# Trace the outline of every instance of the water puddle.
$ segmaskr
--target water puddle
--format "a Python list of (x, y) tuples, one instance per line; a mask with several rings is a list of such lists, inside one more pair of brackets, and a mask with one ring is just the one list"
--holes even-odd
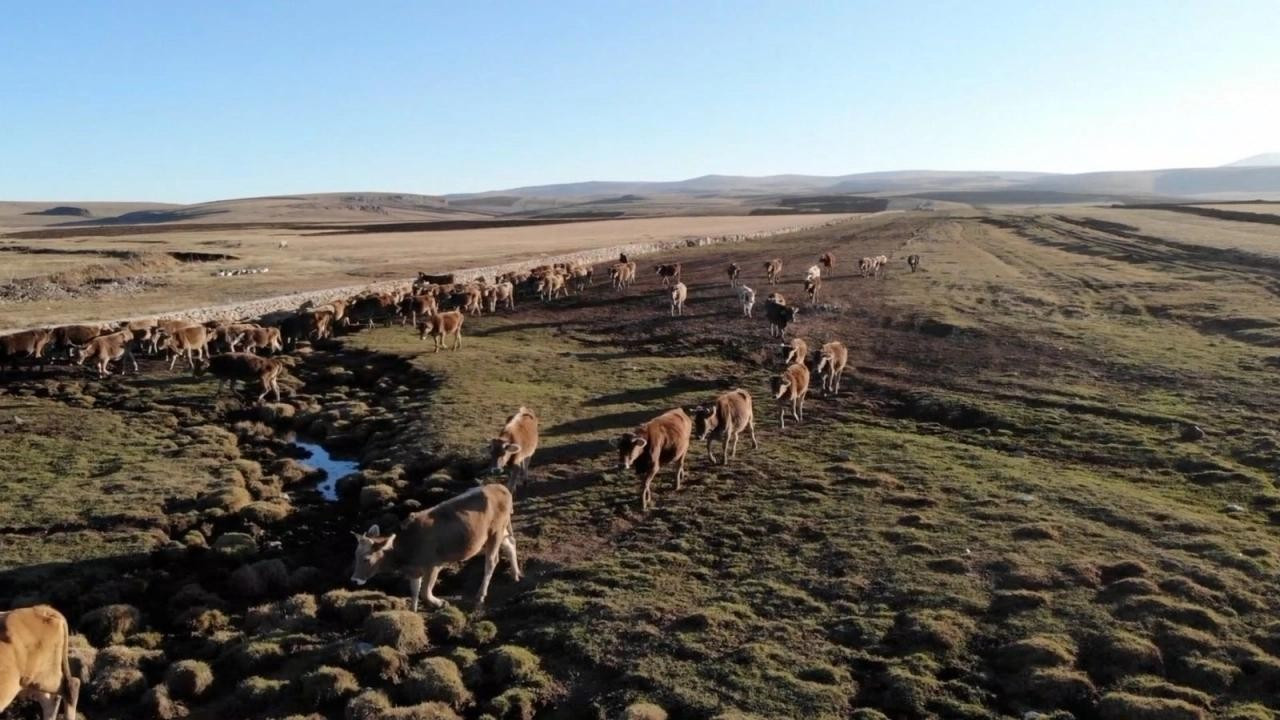
[(359, 465), (357, 460), (336, 458), (320, 445), (300, 438), (294, 437), (289, 440), (294, 446), (306, 452), (307, 456), (299, 461), (304, 465), (323, 472), (325, 476), (316, 484), (316, 489), (326, 501), (333, 502), (338, 500), (336, 485), (337, 479), (358, 471)]

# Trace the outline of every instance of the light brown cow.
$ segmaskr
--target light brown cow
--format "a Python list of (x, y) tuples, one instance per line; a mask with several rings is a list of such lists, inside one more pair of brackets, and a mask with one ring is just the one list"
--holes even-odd
[(445, 564), (464, 562), (481, 553), (485, 555), (485, 569), (476, 604), (483, 604), (501, 552), (507, 555), (513, 580), (520, 582), (516, 545), (511, 525), (513, 502), (510, 491), (501, 484), (489, 484), (469, 490), (432, 508), (411, 514), (401, 524), (397, 531), (386, 537), (381, 535), (379, 526), (374, 525), (363, 535), (353, 533), (357, 541), (351, 581), (361, 586), (378, 573), (396, 573), (409, 579), (413, 598), (412, 609), (417, 612), (420, 597), (433, 607), (441, 607), (445, 602), (433, 594), (439, 573)]
[(617, 263), (610, 268), (610, 277), (613, 287), (620, 290), (624, 289), (634, 282), (635, 277), (636, 265), (634, 261)]
[[(334, 325), (337, 321), (335, 311), (327, 307), (323, 307), (301, 314), (300, 321), (303, 334), (308, 340), (319, 340), (332, 337)], [(283, 337), (285, 332), (282, 328), (281, 332)]]
[(487, 304), (487, 308), (490, 313), (495, 313), (500, 305), (509, 310), (514, 310), (515, 306), (514, 301), (515, 297), (514, 284), (508, 281), (501, 281), (485, 289), (485, 299)]
[(185, 356), (191, 368), (195, 368), (195, 358), (207, 358), (207, 346), (209, 338), (209, 331), (203, 325), (192, 325), (174, 330), (166, 342), (166, 348), (174, 353), (171, 359), (170, 368), (171, 371), (179, 356)]
[(780, 375), (774, 377), (771, 382), (774, 397), (778, 404), (781, 428), (785, 429), (785, 423), (786, 405), (790, 405), (793, 416), (798, 423), (803, 422), (803, 406), (808, 390), (810, 374), (806, 366), (801, 363), (794, 363), (786, 368)]
[(26, 331), (0, 336), (0, 361), (7, 361), (12, 370), (16, 371), (18, 359), (28, 358), (38, 365), (39, 369), (43, 370), (45, 349), (52, 339), (52, 331), (44, 329)]
[(693, 431), (698, 438), (705, 441), (709, 458), (713, 464), (718, 462), (712, 448), (713, 441), (718, 438), (723, 440), (723, 463), (727, 465), (731, 457), (735, 457), (740, 435), (744, 430), (748, 431), (754, 449), (759, 449), (754, 430), (753, 405), (751, 396), (747, 391), (736, 388), (722, 394), (709, 406), (699, 406), (693, 410), (692, 415), (694, 424)]
[(541, 277), (538, 282), (537, 291), (543, 301), (548, 301), (558, 296), (568, 297), (568, 292), (565, 282), (565, 277), (553, 271)]
[(821, 276), (813, 276), (805, 279), (804, 288), (809, 300), (810, 304), (816, 304), (822, 283)]
[(280, 359), (262, 357), (246, 352), (234, 352), (215, 355), (206, 362), (197, 363), (193, 369), (194, 376), (201, 377), (207, 372), (220, 380), (214, 394), (215, 399), (221, 393), (224, 385), (228, 383), (234, 395), (236, 382), (250, 383), (256, 381), (262, 386), (262, 392), (256, 400), (260, 403), (269, 392), (273, 392), (276, 402), (280, 402), (280, 392), (278, 380), (284, 366)]
[(731, 262), (727, 268), (726, 273), (730, 281), (731, 287), (737, 287), (739, 283), (740, 271), (740, 266), (735, 262)]
[(514, 496), (516, 492), (517, 478), (522, 486), (527, 485), (530, 461), (538, 446), (539, 438), (539, 422), (537, 416), (525, 406), (521, 406), (507, 421), (501, 432), (490, 441), (490, 474), (498, 474), (508, 470), (507, 486)]
[(575, 285), (577, 292), (582, 293), (593, 284), (594, 271), (592, 267), (583, 263), (578, 263), (570, 266), (569, 270), (569, 274)]
[(235, 351), (241, 335), (250, 330), (261, 327), (254, 323), (231, 323), (220, 325), (213, 329), (210, 342), (219, 342), (226, 347), (228, 351)]
[(764, 263), (765, 274), (769, 284), (777, 284), (782, 272), (782, 263), (781, 259), (776, 258)]
[(832, 341), (823, 345), (820, 351), (816, 369), (821, 379), (824, 394), (838, 394), (842, 375), (848, 360), (848, 351), (845, 345), (838, 341)]
[(259, 328), (244, 329), (236, 339), (235, 345), (241, 347), (244, 352), (252, 352), (259, 349), (277, 352), (283, 351), (283, 344), (280, 329), (275, 327)]
[(82, 345), (73, 347), (73, 354), (77, 357), (77, 366), (82, 366), (86, 360), (93, 360), (99, 377), (105, 377), (110, 374), (108, 362), (120, 360), (122, 374), (125, 362), (132, 363), (134, 374), (138, 373), (139, 369), (131, 350), (133, 335), (127, 329), (116, 333), (99, 336)]
[(450, 311), (431, 315), (419, 323), (420, 339), (424, 340), (429, 336), (433, 338), (434, 344), (433, 352), (437, 352), (444, 347), (444, 339), (453, 335), (454, 341), (449, 350), (455, 350), (461, 347), (462, 329), (464, 318), (463, 313), (456, 311)]
[(622, 470), (633, 469), (641, 481), (641, 498), (642, 510), (648, 510), (652, 502), (651, 484), (663, 465), (676, 464), (675, 490), (680, 490), (684, 472), (684, 463), (690, 443), (693, 419), (682, 409), (678, 408), (669, 411), (620, 436), (614, 443), (618, 450), (620, 466)]
[(784, 343), (780, 346), (784, 356), (784, 365), (790, 365), (796, 363), (805, 363), (809, 353), (809, 348), (807, 342), (801, 338), (794, 338), (788, 343)]
[(681, 278), (681, 272), (682, 268), (680, 263), (673, 263), (671, 264), (661, 264), (655, 265), (655, 272), (661, 279), (664, 287), (669, 285), (673, 282), (679, 282)]
[(401, 301), (399, 309), (402, 325), (408, 323), (416, 326), (418, 317), (431, 315), (438, 311), (438, 304), (435, 294), (424, 293), (407, 297)]
[(133, 320), (126, 323), (124, 328), (132, 333), (134, 341), (137, 343), (139, 351), (150, 347), (154, 353), (154, 340), (158, 330), (158, 322), (153, 319), (145, 319), (143, 320)]
[(875, 268), (875, 262), (873, 258), (869, 257), (864, 257), (859, 260), (859, 271), (860, 275), (865, 276), (873, 272)]
[(672, 316), (682, 316), (684, 304), (687, 298), (687, 288), (683, 282), (676, 282), (670, 293), (670, 310)]
[(473, 283), (465, 286), (460, 294), (462, 299), (462, 308), (464, 312), (473, 315), (481, 315), (483, 307), (484, 289), (481, 285)]
[(829, 251), (822, 254), (819, 259), (820, 264), (826, 269), (831, 269), (834, 265), (834, 255)]
[(54, 720), (61, 706), (66, 720), (76, 720), (80, 680), (72, 675), (69, 660), (69, 634), (68, 623), (63, 615), (46, 604), (0, 612), (0, 714), (18, 697), (34, 699), (41, 707), (43, 720)]

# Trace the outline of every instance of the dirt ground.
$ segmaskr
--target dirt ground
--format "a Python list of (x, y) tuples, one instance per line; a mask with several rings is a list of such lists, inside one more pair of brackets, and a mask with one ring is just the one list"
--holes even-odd
[[(621, 718), (1018, 718), (1274, 718), (1279, 681), (1280, 441), (1274, 427), (1280, 348), (1280, 271), (1275, 228), (1163, 212), (1080, 208), (888, 214), (772, 240), (678, 251), (690, 297), (684, 317), (670, 318), (665, 294), (651, 273), (623, 294), (598, 284), (583, 295), (466, 320), (463, 349), (437, 354), (401, 325), (358, 331), (298, 353), (285, 403), (260, 406), (210, 397), (214, 384), (147, 363), (142, 375), (94, 382), (63, 368), (11, 378), (0, 401), (0, 458), (33, 468), (46, 495), (82, 484), (103, 498), (78, 512), (26, 502), (0, 522), (0, 606), (53, 601), (80, 631), (89, 717), (238, 717)], [(515, 524), (526, 577), (516, 584), (500, 568), (484, 610), (469, 605), (480, 562), (446, 574), (441, 588), (462, 612), (425, 613), (426, 626), (403, 610), (404, 580), (381, 577), (357, 594), (345, 585), (355, 529), (384, 526), (483, 480), (484, 447), (520, 404), (539, 413), (542, 437), (529, 485), (518, 492)], [(693, 443), (682, 490), (665, 470), (654, 485), (657, 508), (641, 513), (635, 477), (618, 469), (608, 440), (668, 408), (698, 405), (735, 386), (754, 395), (759, 449), (744, 441), (730, 466), (711, 465), (702, 442)], [(847, 343), (851, 362), (838, 397), (811, 391), (803, 423), (782, 429), (767, 389), (781, 358), (762, 318), (763, 296), (777, 290), (801, 309), (789, 337)], [(359, 459), (361, 471), (339, 481), (339, 503), (323, 503), (291, 458), (290, 431)], [(88, 438), (127, 434), (137, 442), (106, 462), (101, 439), (54, 448), (34, 443), (65, 416)], [(128, 482), (136, 453), (151, 458), (147, 473), (197, 457), (188, 487)], [(743, 318), (723, 270), (733, 260), (759, 296), (755, 319)], [(815, 305), (802, 298), (803, 271), (828, 249), (837, 257)], [(883, 277), (860, 277), (855, 259), (884, 253), (892, 259)], [(760, 267), (774, 256), (784, 260), (784, 282), (767, 286)], [(189, 686), (199, 664), (211, 677), (197, 693)], [(923, 261), (913, 274), (904, 259), (915, 252)]]

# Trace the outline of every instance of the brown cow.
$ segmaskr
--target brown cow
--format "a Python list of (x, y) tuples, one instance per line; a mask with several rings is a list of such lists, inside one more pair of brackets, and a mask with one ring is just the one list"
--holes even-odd
[(784, 365), (790, 365), (796, 363), (805, 363), (809, 353), (809, 348), (806, 341), (801, 338), (794, 338), (788, 343), (782, 343), (781, 348), (784, 355)]
[(831, 269), (834, 264), (834, 255), (829, 251), (822, 254), (819, 259), (820, 264), (827, 269)]
[(386, 293), (366, 295), (356, 298), (347, 309), (348, 317), (356, 324), (364, 323), (371, 328), (375, 320), (381, 320), (389, 326), (396, 309), (396, 300), (393, 295)]
[(739, 283), (740, 271), (740, 266), (735, 262), (731, 262), (726, 271), (728, 277), (731, 285), (731, 287), (737, 287)]
[(670, 293), (670, 310), (672, 316), (682, 316), (684, 304), (687, 298), (687, 288), (683, 282), (676, 282)]
[(147, 319), (143, 320), (133, 320), (126, 323), (124, 328), (131, 332), (134, 340), (137, 344), (140, 351), (150, 347), (154, 353), (154, 340), (158, 330), (158, 322), (153, 319)]
[(859, 260), (859, 271), (860, 275), (865, 276), (875, 271), (875, 260), (870, 257), (864, 257)]
[(104, 377), (110, 374), (108, 363), (117, 360), (121, 362), (121, 371), (124, 372), (124, 365), (126, 361), (132, 363), (134, 374), (138, 373), (139, 369), (130, 347), (134, 337), (128, 330), (123, 330), (116, 333), (99, 336), (82, 345), (73, 347), (73, 353), (77, 358), (77, 365), (82, 367), (86, 360), (94, 360), (99, 377)]
[(193, 369), (194, 376), (200, 377), (208, 373), (218, 378), (219, 382), (214, 394), (215, 399), (222, 391), (224, 384), (228, 383), (234, 395), (236, 382), (250, 383), (256, 381), (260, 383), (263, 392), (256, 399), (260, 403), (269, 392), (273, 392), (276, 402), (280, 402), (280, 392), (278, 380), (284, 366), (280, 359), (262, 357), (246, 352), (234, 352), (215, 355), (206, 362), (197, 363)]
[(735, 457), (740, 435), (744, 429), (750, 433), (753, 449), (759, 449), (754, 430), (753, 409), (752, 398), (747, 391), (736, 388), (719, 396), (712, 405), (696, 407), (692, 413), (694, 425), (693, 432), (698, 438), (705, 441), (709, 458), (714, 465), (718, 462), (712, 448), (712, 441), (718, 438), (723, 438), (723, 463), (727, 465), (731, 457)]
[(920, 263), (920, 256), (917, 254), (910, 254), (906, 260), (912, 273), (916, 272), (917, 269)]
[(509, 310), (515, 310), (515, 288), (513, 283), (504, 279), (487, 288), (485, 292), (485, 297), (488, 307), (489, 313), (495, 313), (500, 305)]
[(16, 371), (18, 358), (30, 358), (42, 371), (44, 366), (44, 352), (46, 347), (52, 339), (52, 331), (44, 329), (26, 331), (0, 336), (0, 361), (7, 360), (12, 370)]
[(819, 354), (818, 364), (816, 369), (820, 376), (824, 394), (838, 394), (841, 379), (848, 360), (848, 352), (846, 346), (837, 340), (823, 344)]
[(782, 272), (782, 263), (781, 259), (776, 258), (764, 263), (765, 274), (769, 284), (777, 284)]
[(386, 572), (396, 573), (410, 579), (413, 611), (417, 611), (420, 597), (433, 607), (440, 607), (445, 603), (433, 593), (439, 573), (445, 564), (464, 562), (483, 552), (485, 556), (485, 569), (476, 604), (483, 604), (501, 552), (506, 551), (513, 581), (520, 582), (517, 550), (511, 525), (513, 502), (510, 491), (500, 484), (488, 484), (468, 491), (426, 510), (413, 513), (406, 518), (395, 533), (382, 537), (376, 524), (363, 535), (356, 534), (357, 544), (351, 581), (361, 586), (376, 574)]
[(402, 325), (407, 322), (416, 326), (418, 317), (431, 315), (438, 311), (438, 303), (434, 294), (427, 293), (407, 297), (402, 300), (399, 307)]
[(52, 343), (55, 348), (66, 351), (69, 355), (74, 347), (83, 345), (101, 335), (105, 334), (103, 326), (99, 325), (70, 325), (54, 328)]
[(450, 311), (432, 315), (419, 323), (420, 339), (425, 340), (428, 336), (432, 337), (435, 345), (433, 352), (437, 352), (444, 347), (444, 339), (450, 336), (454, 336), (454, 344), (448, 349), (455, 350), (461, 347), (462, 329), (464, 318), (463, 313), (456, 311)]
[(68, 623), (63, 615), (47, 604), (0, 612), (0, 715), (18, 697), (34, 699), (41, 707), (43, 720), (54, 720), (61, 706), (66, 720), (76, 720), (80, 680), (72, 675), (69, 660), (69, 634)]
[(809, 300), (810, 304), (816, 304), (819, 292), (822, 284), (822, 280), (820, 276), (810, 276), (804, 282), (804, 288)]
[(661, 264), (655, 265), (655, 272), (661, 279), (664, 287), (673, 282), (679, 282), (681, 277), (681, 263), (673, 263), (671, 264)]
[(771, 384), (774, 397), (779, 407), (780, 426), (785, 430), (785, 423), (786, 405), (790, 403), (792, 415), (798, 423), (803, 422), (803, 406), (808, 390), (810, 374), (806, 366), (801, 363), (793, 363), (778, 376), (774, 377)]
[(569, 274), (573, 281), (576, 289), (578, 293), (582, 293), (593, 284), (594, 271), (591, 266), (581, 263), (573, 264), (569, 269)]
[(462, 300), (461, 305), (464, 312), (473, 315), (478, 315), (482, 312), (484, 289), (479, 285), (474, 283), (465, 286), (459, 294)]
[(618, 450), (621, 470), (632, 468), (641, 479), (641, 492), (642, 510), (647, 510), (652, 503), (651, 483), (663, 465), (675, 463), (677, 467), (675, 489), (680, 491), (684, 470), (684, 463), (690, 442), (693, 420), (683, 409), (677, 408), (669, 411), (620, 436), (614, 443)]
[(776, 337), (781, 337), (785, 335), (786, 328), (794, 321), (798, 314), (798, 309), (778, 302), (770, 298), (765, 304), (765, 314), (770, 327), (770, 335)]
[(539, 422), (537, 416), (526, 407), (521, 406), (507, 421), (500, 434), (490, 441), (490, 474), (499, 474), (508, 469), (507, 487), (514, 494), (516, 493), (516, 482), (518, 478), (521, 485), (527, 485), (530, 461), (539, 443)]
[(174, 330), (166, 342), (166, 349), (174, 352), (169, 368), (171, 371), (179, 356), (185, 355), (190, 367), (194, 369), (196, 358), (207, 358), (207, 346), (209, 338), (209, 331), (203, 325), (193, 325)]
[(305, 337), (310, 340), (320, 340), (332, 337), (335, 324), (337, 322), (336, 311), (323, 307), (301, 314), (302, 328)]
[(235, 345), (242, 346), (243, 352), (252, 352), (259, 349), (270, 350), (274, 352), (283, 352), (283, 346), (280, 329), (274, 327), (244, 329), (237, 337)]
[(538, 294), (544, 302), (555, 298), (557, 295), (567, 297), (568, 291), (565, 285), (565, 277), (553, 271), (541, 277), (538, 282), (537, 289)]

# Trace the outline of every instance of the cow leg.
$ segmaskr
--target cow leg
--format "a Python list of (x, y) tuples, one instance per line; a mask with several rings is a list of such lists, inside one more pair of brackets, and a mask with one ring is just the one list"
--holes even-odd
[(495, 537), (490, 542), (491, 547), (485, 548), (485, 563), (484, 572), (476, 603), (478, 605), (483, 605), (487, 595), (488, 588), (497, 565), (502, 547), (502, 542)]
[(677, 467), (675, 482), (675, 488), (678, 492), (680, 490), (684, 472), (684, 467), (686, 455), (682, 455), (679, 459)]
[(642, 510), (647, 511), (651, 504), (651, 488), (652, 482), (657, 472), (656, 465), (645, 477), (642, 482)]
[(418, 610), (420, 594), (423, 583), (423, 578), (421, 576), (410, 579), (410, 588), (412, 600), (412, 611), (415, 612)]
[(126, 347), (124, 357), (121, 362), (122, 370), (124, 366), (124, 359), (127, 359), (132, 364), (135, 375), (139, 373), (139, 367), (131, 350)]
[(169, 368), (170, 371), (173, 371), (174, 366), (178, 357), (179, 356), (175, 353), (171, 358), (171, 360)]
[(426, 585), (423, 596), (427, 603), (434, 608), (438, 608), (444, 605), (444, 600), (436, 597), (433, 592), (441, 567), (437, 565), (431, 568), (426, 579)]
[(709, 437), (706, 442), (707, 453), (712, 464), (718, 464), (719, 462), (716, 457), (714, 453), (713, 446), (713, 439)]
[(460, 348), (462, 343), (462, 337), (460, 328), (455, 334), (455, 343), (452, 349), (456, 350)]
[(779, 410), (780, 428), (785, 430), (785, 417), (786, 411), (785, 404), (779, 402)]
[(838, 395), (843, 370), (839, 370), (835, 375), (834, 384), (834, 393)]
[(806, 395), (801, 395), (798, 399), (797, 405), (798, 409), (797, 421), (798, 423), (803, 422), (803, 408)]
[(277, 378), (273, 378), (271, 381), (271, 385), (273, 392), (275, 400), (278, 404), (280, 401), (280, 391)]
[(731, 438), (729, 433), (726, 433), (724, 442), (723, 453), (725, 457), (724, 464), (728, 465), (730, 457), (729, 451), (730, 447), (730, 441), (732, 438), (732, 457), (736, 457), (736, 452), (738, 441), (739, 432), (733, 432)]
[(42, 720), (55, 720), (60, 707), (62, 698), (60, 694), (56, 692), (50, 693), (38, 690), (34, 690), (27, 693), (28, 697), (35, 699), (41, 708), (42, 714)]

